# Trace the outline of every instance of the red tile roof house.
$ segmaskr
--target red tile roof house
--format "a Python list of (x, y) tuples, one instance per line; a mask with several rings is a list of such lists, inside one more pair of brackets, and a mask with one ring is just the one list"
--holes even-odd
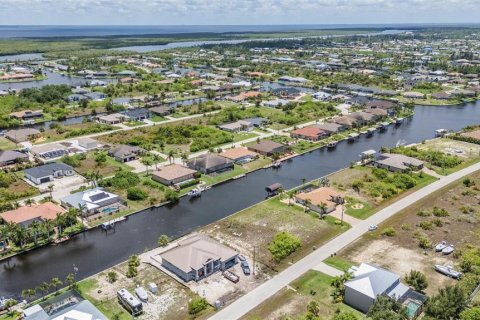
[(1, 218), (8, 223), (20, 224), (24, 227), (28, 227), (33, 221), (39, 221), (52, 220), (56, 218), (57, 214), (61, 214), (65, 213), (65, 210), (59, 206), (51, 202), (46, 202), (46, 203), (30, 206), (26, 206), (20, 207), (14, 210), (7, 211), (0, 214)]
[(290, 134), (292, 138), (301, 139), (312, 141), (317, 141), (323, 137), (329, 135), (325, 131), (319, 128), (315, 127), (304, 127), (306, 128), (302, 128), (292, 131)]

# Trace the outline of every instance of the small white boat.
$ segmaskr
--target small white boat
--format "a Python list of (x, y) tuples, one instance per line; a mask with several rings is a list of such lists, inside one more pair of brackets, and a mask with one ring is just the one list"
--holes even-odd
[(367, 131), (367, 135), (369, 136), (373, 135), (376, 131), (376, 128), (368, 128)]
[(187, 195), (191, 197), (200, 197), (203, 191), (204, 190), (200, 187), (196, 188), (195, 188), (188, 192)]
[(354, 142), (357, 138), (358, 140), (359, 135), (358, 133), (351, 133), (347, 138), (347, 140), (350, 142)]
[(333, 141), (327, 144), (327, 148), (335, 148), (338, 143), (337, 141)]
[(435, 136), (438, 137), (444, 136), (447, 132), (447, 130), (445, 129), (439, 129), (435, 130)]
[(136, 287), (135, 292), (139, 299), (143, 302), (147, 302), (148, 300), (148, 295), (146, 291), (143, 287), (137, 286), (137, 289)]
[(396, 117), (395, 122), (397, 125), (403, 123), (404, 122), (404, 118), (400, 117), (398, 118), (397, 119)]
[(273, 163), (272, 166), (274, 168), (280, 168), (282, 165), (280, 161), (277, 161)]
[(442, 254), (445, 255), (451, 254), (454, 250), (454, 246), (452, 244), (447, 246), (442, 250)]
[(448, 265), (434, 265), (434, 269), (438, 272), (443, 274), (447, 276), (455, 279), (459, 279), (462, 277), (462, 273), (453, 269), (453, 267)]
[(444, 241), (440, 242), (440, 243), (436, 245), (435, 250), (437, 252), (443, 251), (447, 246), (446, 242)]

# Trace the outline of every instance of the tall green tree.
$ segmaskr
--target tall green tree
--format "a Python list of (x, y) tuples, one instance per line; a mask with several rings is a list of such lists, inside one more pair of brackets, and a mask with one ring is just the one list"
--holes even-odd
[(467, 304), (466, 302), (467, 298), (465, 292), (458, 286), (448, 286), (439, 290), (438, 294), (428, 299), (425, 308), (425, 315), (432, 319), (441, 320), (447, 320), (458, 319), (460, 314), (465, 308)]

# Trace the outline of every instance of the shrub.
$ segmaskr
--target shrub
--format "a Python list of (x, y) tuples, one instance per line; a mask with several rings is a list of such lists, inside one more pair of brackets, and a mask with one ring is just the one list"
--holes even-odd
[(434, 208), (433, 206), (433, 215), (437, 217), (445, 217), (449, 216), (449, 214), (447, 210), (443, 208), (439, 208), (435, 206)]
[(423, 221), (419, 223), (419, 226), (424, 230), (431, 230), (433, 227), (433, 223), (431, 221), (427, 220), (425, 221)]
[(427, 287), (428, 286), (428, 282), (426, 276), (422, 272), (414, 270), (411, 270), (405, 277), (405, 282), (414, 289), (419, 292), (423, 292)]
[(188, 311), (190, 315), (197, 315), (204, 310), (208, 308), (208, 303), (205, 298), (200, 298), (200, 297), (191, 301), (188, 305)]
[(148, 197), (148, 193), (145, 191), (137, 187), (132, 187), (127, 189), (127, 198), (134, 201), (143, 200), (147, 198)]
[(417, 214), (417, 216), (424, 217), (432, 216), (431, 215), (431, 213), (427, 211), (419, 211)]
[(432, 247), (432, 243), (430, 239), (424, 234), (423, 234), (418, 237), (418, 239), (420, 248), (425, 249), (431, 249)]
[(294, 252), (301, 246), (300, 240), (295, 236), (286, 232), (279, 232), (274, 238), (272, 242), (268, 245), (268, 249), (271, 253), (275, 262), (279, 262), (280, 261)]
[(388, 227), (384, 229), (383, 230), (381, 234), (385, 236), (392, 237), (396, 235), (396, 231), (395, 228), (391, 227)]
[(474, 181), (470, 178), (468, 177), (463, 180), (463, 184), (465, 187), (469, 187), (475, 185), (475, 181)]
[(113, 271), (111, 271), (107, 273), (107, 276), (108, 282), (113, 283), (116, 281), (117, 281), (118, 277), (117, 273)]
[(157, 242), (160, 247), (164, 247), (168, 244), (170, 240), (168, 236), (166, 235), (161, 235), (158, 240), (158, 242)]
[(354, 180), (352, 183), (352, 189), (353, 189), (358, 192), (360, 191), (360, 190), (364, 185), (362, 181), (360, 180)]
[(133, 187), (139, 184), (140, 183), (140, 179), (137, 174), (127, 171), (124, 170), (117, 172), (114, 177), (102, 181), (101, 185), (104, 186), (110, 186), (116, 189), (127, 189), (131, 187)]

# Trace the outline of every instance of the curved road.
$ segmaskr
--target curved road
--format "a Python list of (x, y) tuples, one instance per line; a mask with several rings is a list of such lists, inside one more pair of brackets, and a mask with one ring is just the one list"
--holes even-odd
[(379, 224), (389, 218), (418, 201), (436, 191), (476, 171), (480, 170), (480, 162), (471, 166), (445, 177), (441, 178), (435, 182), (417, 191), (381, 210), (369, 218), (360, 222), (344, 233), (338, 236), (322, 246), (312, 253), (300, 260), (277, 275), (240, 298), (211, 317), (209, 320), (239, 319), (303, 274), (314, 267), (334, 253), (339, 251), (360, 237), (368, 231), (368, 226), (374, 224)]

